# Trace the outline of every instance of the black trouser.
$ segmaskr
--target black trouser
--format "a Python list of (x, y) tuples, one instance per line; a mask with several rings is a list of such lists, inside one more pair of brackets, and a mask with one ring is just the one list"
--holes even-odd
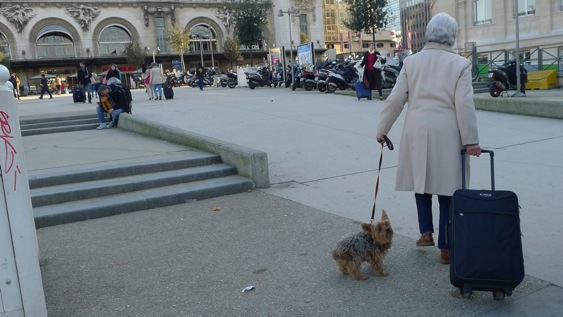
[(42, 99), (43, 99), (43, 96), (46, 91), (49, 95), (51, 99), (52, 97), (52, 95), (48, 87), (42, 87), (41, 89), (41, 93), (39, 98)]

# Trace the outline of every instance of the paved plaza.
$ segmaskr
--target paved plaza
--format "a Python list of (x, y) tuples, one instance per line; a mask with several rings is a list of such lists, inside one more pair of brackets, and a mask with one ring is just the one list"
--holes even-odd
[[(65, 316), (94, 316), (96, 307), (106, 316), (353, 316), (363, 315), (412, 316), (449, 315), (453, 316), (552, 315), (563, 310), (563, 244), (559, 243), (563, 229), (563, 182), (563, 123), (559, 120), (481, 111), (477, 112), (481, 145), (496, 152), (496, 188), (515, 191), (520, 199), (526, 278), (513, 297), (501, 302), (493, 301), (490, 294), (479, 294), (472, 300), (459, 300), (449, 283), (447, 266), (439, 265), (437, 248), (418, 249), (414, 244), (419, 235), (413, 193), (393, 191), (398, 151), (385, 150), (377, 208), (387, 210), (397, 237), (386, 262), (392, 275), (388, 278), (371, 277), (367, 282), (354, 282), (339, 275), (329, 255), (330, 250), (342, 236), (357, 231), (358, 221), (367, 222), (370, 218), (380, 147), (373, 138), (383, 102), (362, 100), (353, 97), (275, 88), (208, 88), (203, 91), (186, 87), (175, 89), (175, 100), (149, 101), (143, 90), (133, 90), (133, 115), (268, 153), (271, 187), (246, 193), (178, 206), (41, 229), (38, 233), (48, 308)], [(17, 103), (20, 116), (52, 115), (94, 111), (91, 104), (73, 104), (70, 96), (60, 95), (49, 101), (28, 97)], [(491, 185), (487, 158), (472, 159), (471, 188), (487, 188)], [(389, 135), (398, 148), (404, 112)], [(212, 204), (225, 205), (224, 211), (214, 214), (209, 211)], [(118, 129), (87, 132), (92, 134), (125, 133)], [(259, 283), (254, 291), (241, 294), (242, 287)], [(563, 98), (563, 92), (551, 91), (551, 98)], [(527, 99), (544, 92), (530, 91)], [(72, 158), (61, 158), (61, 168)], [(75, 285), (61, 280), (65, 274)], [(107, 290), (104, 296), (90, 290)], [(28, 170), (41, 169), (35, 162)], [(213, 241), (223, 241), (225, 245), (214, 245)], [(199, 243), (204, 249), (192, 248)], [(75, 296), (82, 291), (86, 297)]]

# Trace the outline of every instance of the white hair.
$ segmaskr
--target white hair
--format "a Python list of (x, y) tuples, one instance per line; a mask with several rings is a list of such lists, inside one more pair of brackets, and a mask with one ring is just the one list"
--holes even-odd
[(456, 20), (446, 13), (441, 12), (435, 15), (430, 21), (427, 26), (426, 33), (426, 38), (427, 42), (434, 42), (443, 44), (447, 44), (453, 46), (456, 38), (458, 27)]

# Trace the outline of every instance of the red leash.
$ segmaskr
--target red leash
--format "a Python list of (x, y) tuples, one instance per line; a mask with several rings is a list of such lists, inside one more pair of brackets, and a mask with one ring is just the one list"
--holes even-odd
[(373, 221), (375, 216), (375, 206), (376, 208), (375, 201), (376, 199), (378, 194), (380, 179), (380, 175), (382, 163), (383, 155), (383, 149), (385, 145), (392, 151), (394, 148), (394, 146), (390, 139), (386, 136), (383, 136), (385, 142), (381, 144), (381, 152), (379, 160), (378, 169), (378, 174), (376, 183), (373, 208), (372, 207), (371, 221)]

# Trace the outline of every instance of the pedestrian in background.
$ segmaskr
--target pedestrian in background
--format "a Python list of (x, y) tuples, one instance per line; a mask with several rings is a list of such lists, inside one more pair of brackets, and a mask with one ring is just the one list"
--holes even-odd
[(41, 93), (39, 99), (43, 99), (43, 96), (46, 91), (49, 94), (50, 98), (51, 99), (52, 99), (52, 95), (49, 89), (49, 85), (47, 80), (45, 74), (41, 74), (41, 84), (40, 82), (41, 89)]
[(17, 73), (12, 73), (9, 79), (13, 86), (13, 92), (14, 98), (20, 100), (20, 95), (19, 91), (20, 81), (16, 74)]
[(155, 100), (162, 100), (162, 96), (163, 94), (162, 89), (162, 85), (165, 81), (162, 71), (159, 66), (156, 62), (152, 62), (150, 66), (151, 66), (150, 71), (150, 83), (152, 86)]
[[(77, 78), (80, 85), (80, 88), (86, 96), (87, 93), (88, 100), (89, 104), (93, 102), (91, 100), (92, 98), (90, 90), (91, 85), (91, 81), (90, 79), (91, 75), (90, 71), (86, 67), (84, 62), (80, 62), (80, 67), (77, 74)], [(85, 97), (83, 103), (87, 102), (86, 101), (86, 98)]]
[(94, 97), (98, 98), (98, 94), (97, 91), (99, 84), (99, 77), (96, 73), (92, 73), (90, 79), (90, 85), (92, 97)]
[(381, 66), (385, 61), (381, 57), (380, 52), (376, 51), (374, 43), (370, 43), (369, 47), (367, 52), (365, 52), (360, 66), (364, 67), (363, 76), (363, 80), (364, 86), (370, 90), (370, 97), (367, 99), (371, 100), (371, 90), (378, 90), (380, 100), (383, 100), (382, 93), (382, 81), (381, 68), (374, 67), (378, 60)]
[(61, 93), (61, 86), (62, 80), (61, 82), (60, 74), (57, 74), (54, 81), (55, 88), (54, 86), (57, 95), (60, 95)]
[(416, 243), (417, 246), (435, 246), (432, 235), (434, 231), (432, 212), (432, 196), (437, 194), (439, 205), (439, 227), (438, 246), (441, 250), (440, 261), (444, 264), (449, 264), (449, 248), (446, 243), (446, 226), (448, 222), (451, 197), (455, 190), (462, 188), (461, 159), (460, 150), (465, 147), (468, 155), (480, 156), (481, 150), (479, 142), (475, 108), (473, 99), (472, 76), (472, 66), (469, 60), (460, 56), (452, 49), (457, 33), (457, 21), (445, 13), (439, 13), (433, 17), (427, 25), (426, 36), (426, 46), (419, 52), (406, 58), (396, 83), (381, 112), (376, 138), (381, 144), (407, 103), (408, 107), (400, 142), (396, 180), (396, 191), (414, 191), (421, 237)]
[(103, 81), (104, 86), (110, 78), (114, 77), (122, 81), (121, 73), (118, 68), (117, 65), (118, 64), (112, 64), (107, 72), (105, 77)]
[(143, 70), (142, 78), (145, 84), (146, 91), (149, 96), (149, 100), (152, 100), (153, 98), (153, 93), (152, 86), (150, 82), (150, 67), (147, 67), (147, 65), (143, 65), (142, 72)]
[(198, 80), (198, 88), (199, 86), (200, 90), (203, 90), (204, 84), (204, 79), (206, 74), (206, 70), (201, 63), (196, 70), (196, 76)]

